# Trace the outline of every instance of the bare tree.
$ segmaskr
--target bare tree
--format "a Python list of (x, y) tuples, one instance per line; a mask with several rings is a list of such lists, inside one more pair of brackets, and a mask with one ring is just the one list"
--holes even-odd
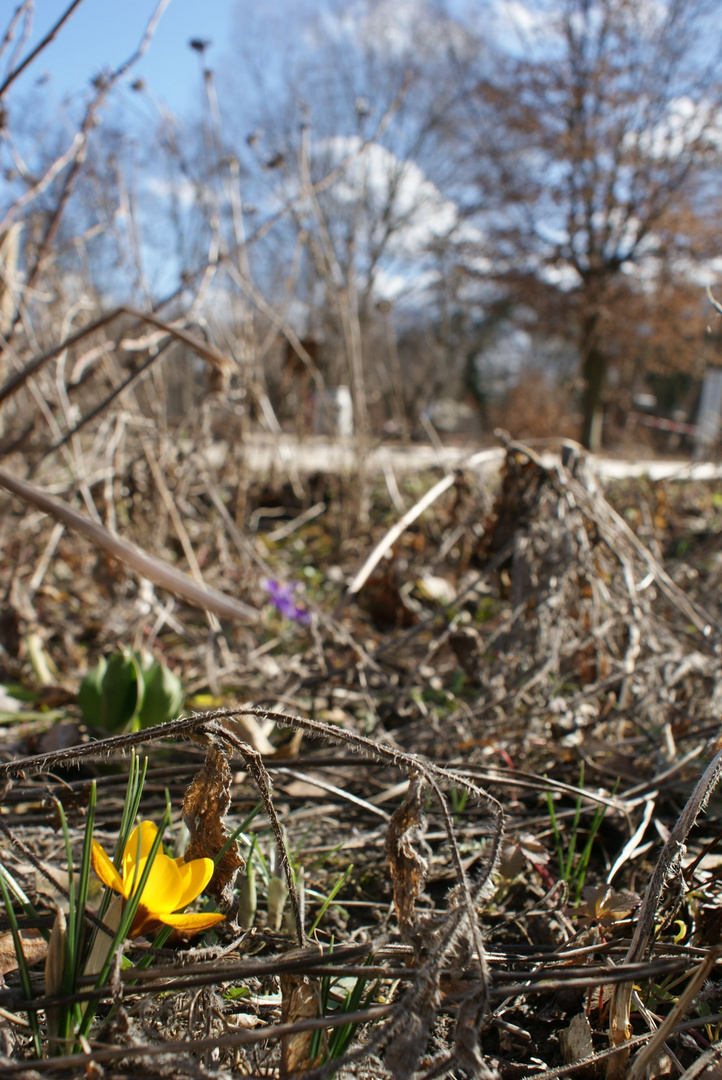
[[(292, 309), (295, 331), (320, 335), (335, 358), (328, 371), (330, 381), (348, 382), (353, 389), (357, 432), (366, 427), (365, 402), (387, 402), (404, 429), (406, 379), (401, 379), (395, 338), (406, 318), (430, 325), (438, 312), (440, 292), (446, 293), (438, 252), (460, 228), (468, 230), (455, 203), (444, 191), (454, 178), (455, 164), (444, 148), (446, 115), (460, 93), (456, 69), (449, 62), (449, 52), (465, 56), (469, 31), (430, 0), (421, 0), (402, 9), (386, 0), (356, 0), (351, 4), (330, 1), (319, 10), (290, 9), (287, 27), (276, 23), (277, 11), (268, 12), (277, 59), (271, 61), (275, 82), (252, 113), (247, 108), (228, 117), (228, 130), (237, 129), (239, 152), (250, 176), (247, 188), (254, 202), (284, 204), (290, 209), (254, 252), (258, 278), (271, 302)], [(261, 55), (259, 15), (243, 11), (240, 27), (253, 42), (252, 54)], [(303, 246), (292, 304), (282, 298), (288, 279), (278, 269), (293, 265), (300, 240)], [(428, 373), (421, 363), (407, 375), (429, 391)], [(221, 101), (249, 101), (237, 84)], [(246, 79), (246, 67), (233, 63), (238, 79)], [(435, 374), (445, 382), (436, 354)]]
[[(481, 194), (473, 210), (495, 252), (493, 274), (528, 305), (541, 302), (537, 313), (543, 318), (552, 308), (576, 337), (583, 383), (581, 439), (591, 449), (600, 446), (603, 394), (620, 308), (629, 297), (652, 294), (657, 280), (687, 273), (709, 249), (709, 238), (719, 236), (720, 152), (722, 145), (722, 80), (719, 61), (722, 50), (722, 11), (713, 0), (534, 0), (523, 8), (524, 23), (516, 27), (495, 25), (494, 49), (489, 49), (488, 24), (477, 86), (464, 103), (464, 120), (456, 131), (473, 150), (466, 158), (467, 177), (473, 174)], [(550, 289), (558, 294), (550, 303)]]

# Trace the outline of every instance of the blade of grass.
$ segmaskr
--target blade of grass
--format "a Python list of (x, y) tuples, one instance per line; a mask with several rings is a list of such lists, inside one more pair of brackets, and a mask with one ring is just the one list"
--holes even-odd
[[(0, 874), (4, 876), (6, 884), (12, 894), (16, 897), (22, 908), (26, 916), (33, 918), (38, 918), (38, 912), (29, 899), (22, 888), (10, 872), (0, 862)], [(40, 928), (40, 932), (47, 938), (48, 932)]]
[(597, 808), (590, 826), (589, 835), (580, 856), (579, 862), (574, 872), (575, 890), (574, 902), (578, 903), (580, 898), (582, 889), (586, 878), (586, 873), (597, 834), (604, 818), (607, 808), (603, 806)]
[(261, 870), (261, 876), (267, 889), (271, 876), (270, 868), (267, 861), (255, 836), (254, 836), (251, 849), (251, 855), (255, 854)]
[(579, 786), (580, 792), (577, 798), (570, 834), (570, 841), (565, 864), (563, 879), (568, 883), (572, 880), (574, 867), (574, 857), (576, 850), (576, 846), (580, 819), (582, 808), (582, 792), (584, 784), (584, 762), (582, 761), (580, 769), (580, 773)]
[(323, 916), (337, 894), (348, 878), (353, 868), (353, 864), (349, 864), (345, 872), (339, 878), (332, 888), (321, 907), (308, 932), (309, 936), (311, 936), (319, 924)]
[[(22, 943), (14, 908), (5, 883), (4, 874), (0, 873), (0, 890), (10, 925), (22, 991), (26, 1001), (31, 1002), (34, 996), (29, 971), (22, 947)], [(42, 1052), (42, 1048), (38, 1018), (34, 1011), (28, 1010), (27, 1015), (36, 1055), (40, 1059)]]
[(59, 815), (65, 850), (68, 877), (67, 884), (67, 896), (68, 910), (66, 915), (67, 921), (67, 945), (64, 981), (64, 993), (70, 993), (75, 952), (76, 907), (75, 898), (75, 879), (71, 841), (64, 809), (59, 801), (55, 800), (56, 807)]
[[(321, 1015), (326, 1015), (328, 1008), (329, 999), (332, 980), (330, 976), (325, 976), (321, 978), (320, 997), (320, 1003)], [(325, 1033), (323, 1029), (318, 1029), (313, 1032), (309, 1050), (309, 1061), (315, 1061), (321, 1051), (321, 1043)], [(328, 954), (330, 962), (332, 957), (335, 939), (332, 934), (329, 944)]]
[(97, 801), (97, 787), (94, 780), (91, 784), (89, 800), (86, 815), (86, 821), (78, 880), (75, 935), (76, 948), (73, 967), (73, 986), (77, 986), (77, 980), (82, 970), (83, 958), (83, 936), (85, 915), (88, 896), (91, 861), (92, 841)]
[(135, 749), (132, 749), (128, 782), (114, 859), (115, 868), (120, 870), (122, 854), (138, 814), (148, 766), (148, 758), (144, 757), (141, 764), (138, 759)]
[(227, 839), (213, 859), (215, 865), (219, 862), (241, 834), (245, 833), (248, 828), (254, 819), (263, 808), (264, 804), (261, 800), (247, 816), (244, 820), (233, 832)]
[[(334, 1060), (342, 1056), (348, 1048), (359, 1026), (359, 1023), (349, 1023), (334, 1029), (329, 1040), (328, 1053), (328, 1059)], [(362, 1003), (362, 996), (368, 980), (360, 976), (343, 1005), (342, 1011), (352, 1013), (369, 1005), (378, 988), (381, 979), (376, 979), (366, 994)]]

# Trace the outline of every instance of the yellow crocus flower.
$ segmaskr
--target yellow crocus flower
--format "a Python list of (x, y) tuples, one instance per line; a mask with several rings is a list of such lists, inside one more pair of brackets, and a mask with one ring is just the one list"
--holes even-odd
[[(172, 859), (159, 849), (155, 857), (128, 935), (132, 939), (159, 923), (174, 927), (185, 934), (193, 934), (211, 928), (226, 917), (219, 913), (182, 914), (182, 910), (202, 893), (212, 876), (214, 868), (213, 860), (206, 858), (195, 859), (186, 863), (181, 859)], [(91, 860), (94, 871), (102, 883), (127, 900), (136, 892), (157, 834), (155, 823), (144, 821), (134, 828), (124, 849), (122, 859), (122, 876), (99, 844), (93, 839)]]

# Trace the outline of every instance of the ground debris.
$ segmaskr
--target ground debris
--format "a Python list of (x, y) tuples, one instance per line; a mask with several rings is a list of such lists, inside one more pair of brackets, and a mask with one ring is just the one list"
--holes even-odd
[[(233, 553), (221, 528), (202, 513), (205, 488), (192, 458), (173, 457), (193, 539), (217, 588), (223, 574), (249, 583), (243, 598), (265, 612), (263, 630), (250, 637), (247, 626), (224, 629), (222, 649), (186, 608), (156, 632), (163, 657), (183, 678), (189, 714), (165, 727), (104, 739), (102, 731), (87, 732), (71, 704), (9, 712), (1, 745), (0, 783), (7, 784), (0, 823), (0, 863), (36, 907), (36, 918), (21, 913), (22, 932), (48, 930), (66, 890), (58, 804), (65, 809), (77, 864), (92, 778), (98, 785), (97, 839), (112, 851), (126, 783), (123, 756), (132, 746), (150, 756), (142, 816), (159, 820), (169, 800), (177, 855), (212, 858), (259, 803), (264, 807), (220, 861), (210, 892), (232, 911), (238, 868), (254, 860), (258, 901), (247, 933), (229, 927), (197, 950), (174, 940), (145, 968), (119, 973), (123, 1004), (91, 1038), (93, 1067), (147, 1076), (284, 1075), (405, 1078), (448, 1076), (520, 1078), (561, 1070), (593, 1053), (586, 1076), (604, 1076), (615, 987), (633, 981), (647, 1014), (663, 1021), (719, 942), (718, 803), (702, 800), (679, 853), (667, 848), (668, 872), (653, 912), (656, 935), (644, 953), (629, 960), (640, 904), (687, 799), (719, 744), (722, 662), (718, 633), (722, 567), (706, 534), (686, 549), (701, 560), (678, 555), (692, 500), (717, 526), (717, 506), (705, 488), (666, 489), (663, 511), (640, 509), (651, 495), (637, 482), (602, 492), (581, 457), (563, 462), (511, 443), (493, 498), (485, 481), (465, 471), (400, 535), (374, 583), (393, 577), (393, 613), (384, 621), (363, 596), (338, 596), (388, 526), (388, 510), (377, 513), (368, 537), (333, 536), (321, 514), (263, 549), (268, 579), (307, 582), (303, 603), (311, 621), (295, 623), (271, 609), (244, 536)], [(97, 652), (157, 621), (158, 607), (141, 608), (127, 576), (87, 575), (79, 542), (61, 539), (34, 602), (43, 633), (37, 639), (63, 686), (77, 683)], [(685, 1070), (693, 1064), (717, 1012), (716, 968), (665, 1044)], [(17, 972), (9, 968), (0, 1004), (6, 1058), (32, 1070), (33, 1052), (24, 1027)], [(270, 918), (265, 873), (295, 885), (295, 907)], [(12, 674), (32, 684), (22, 644), (28, 605), (17, 601), (18, 646)], [(347, 1009), (354, 1018), (339, 1062), (322, 1058)], [(644, 1012), (628, 1014), (633, 1053), (651, 1038)], [(22, 580), (34, 570), (9, 534), (7, 547)], [(79, 733), (70, 747), (55, 734), (63, 723)], [(133, 474), (147, 496), (147, 470), (140, 459)], [(126, 949), (135, 963), (147, 954), (142, 940)]]

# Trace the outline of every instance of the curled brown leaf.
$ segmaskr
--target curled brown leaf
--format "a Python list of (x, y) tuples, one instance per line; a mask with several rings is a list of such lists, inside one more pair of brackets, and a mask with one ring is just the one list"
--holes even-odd
[(406, 936), (412, 933), (415, 925), (414, 908), (423, 887), (429, 862), (419, 851), (425, 827), (423, 808), (424, 785), (419, 774), (412, 776), (404, 802), (394, 813), (389, 823), (385, 847), (391, 871), (394, 903), (402, 935)]
[[(205, 763), (195, 776), (186, 792), (183, 804), (182, 816), (189, 833), (189, 840), (184, 857), (186, 861), (201, 858), (215, 859), (231, 835), (225, 825), (225, 817), (229, 808), (232, 774), (226, 755), (216, 743), (211, 742), (208, 747)], [(238, 870), (245, 868), (245, 862), (240, 853), (237, 842), (233, 841), (217, 863), (207, 890), (217, 901), (223, 911), (228, 912), (234, 907), (233, 888)]]

